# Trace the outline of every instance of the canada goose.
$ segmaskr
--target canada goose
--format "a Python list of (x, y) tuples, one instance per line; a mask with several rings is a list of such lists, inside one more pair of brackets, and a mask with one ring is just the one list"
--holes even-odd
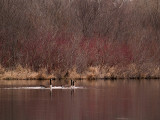
[[(52, 89), (52, 80), (54, 79), (50, 79), (50, 87), (49, 85), (50, 89)], [(48, 88), (48, 87), (44, 85), (40, 85), (40, 87), (44, 88)]]
[(73, 82), (71, 78), (71, 87)]
[(50, 89), (52, 92), (52, 79), (50, 79)]
[(66, 84), (68, 85), (61, 85), (61, 87), (68, 87), (72, 86), (72, 79), (71, 81), (71, 85)]
[(75, 85), (76, 80), (75, 82), (75, 80), (71, 80), (71, 87), (74, 87)]
[(40, 85), (40, 87), (45, 88), (46, 88), (48, 87), (44, 85)]
[(62, 86), (61, 84), (61, 87), (74, 87), (75, 85), (75, 81), (71, 79), (70, 82), (71, 80), (71, 85), (64, 85)]

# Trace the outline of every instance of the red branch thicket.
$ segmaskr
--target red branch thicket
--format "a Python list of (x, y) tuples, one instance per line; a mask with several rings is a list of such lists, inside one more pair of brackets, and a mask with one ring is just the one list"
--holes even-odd
[(33, 0), (1, 0), (0, 3), (0, 64), (5, 68), (12, 69), (18, 65), (29, 68), (35, 71), (37, 71), (42, 68), (46, 68), (49, 73), (55, 70), (67, 71), (73, 68), (76, 68), (78, 72), (82, 72), (91, 66), (121, 66), (123, 67), (132, 64), (139, 66), (146, 63), (152, 64), (158, 66), (160, 61), (160, 10), (159, 8), (160, 4), (158, 0), (127, 0), (129, 1), (119, 0)]

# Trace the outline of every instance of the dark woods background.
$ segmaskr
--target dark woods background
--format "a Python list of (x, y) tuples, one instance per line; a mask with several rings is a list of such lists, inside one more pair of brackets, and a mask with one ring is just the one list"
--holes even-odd
[(144, 70), (151, 67), (159, 66), (160, 60), (160, 19), (159, 0), (0, 0), (0, 63), (4, 68), (13, 69), (18, 65), (29, 68), (37, 72), (41, 68), (46, 68), (49, 73), (54, 70), (66, 71), (75, 67), (80, 74), (90, 66), (119, 66), (123, 67), (132, 64), (136, 65)]

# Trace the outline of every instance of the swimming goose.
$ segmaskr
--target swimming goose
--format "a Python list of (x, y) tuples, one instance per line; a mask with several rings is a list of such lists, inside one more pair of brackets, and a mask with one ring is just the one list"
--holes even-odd
[(75, 82), (77, 81), (71, 80), (71, 87), (75, 87)]
[(50, 79), (50, 90), (52, 90), (52, 79)]
[(72, 87), (70, 88), (75, 87), (75, 82), (77, 82), (71, 79), (70, 82), (71, 80), (71, 85), (62, 85), (64, 86), (61, 85), (62, 88), (67, 87)]
[[(52, 80), (54, 79), (50, 79), (50, 87), (49, 85), (50, 89), (52, 89)], [(44, 88), (48, 88), (48, 87), (44, 85), (40, 85), (40, 87)]]
[(40, 85), (40, 87), (45, 88), (46, 88), (48, 87), (44, 85)]

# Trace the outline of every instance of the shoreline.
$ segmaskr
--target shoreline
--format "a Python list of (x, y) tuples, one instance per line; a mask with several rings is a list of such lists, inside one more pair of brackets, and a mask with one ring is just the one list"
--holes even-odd
[(113, 77), (101, 78), (91, 78), (93, 79), (89, 78), (91, 79), (85, 78), (37, 78), (39, 79), (35, 78), (28, 78), (24, 79), (18, 78), (8, 78), (0, 79), (1, 80), (51, 80), (49, 79), (57, 80), (61, 80), (59, 81), (64, 80), (71, 80), (69, 79), (78, 80), (156, 80), (160, 79), (160, 77), (153, 77), (149, 76), (151, 77), (131, 77), (125, 78), (119, 77), (121, 78), (117, 77)]

